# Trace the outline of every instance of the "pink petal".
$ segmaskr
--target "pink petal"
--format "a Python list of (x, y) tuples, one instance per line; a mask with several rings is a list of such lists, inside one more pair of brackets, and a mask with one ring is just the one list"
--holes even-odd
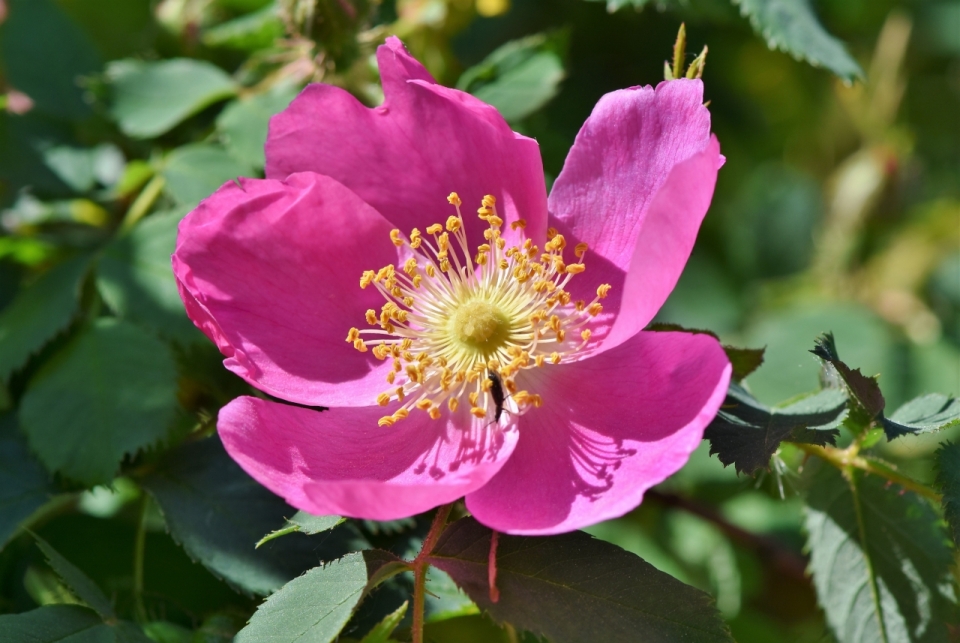
[(345, 339), (351, 326), (365, 327), (364, 313), (369, 308), (379, 309), (384, 301), (374, 288), (361, 289), (358, 282), (363, 271), (398, 262), (397, 248), (389, 240), (390, 223), (335, 179), (303, 172), (283, 181), (242, 179), (242, 187), (230, 181), (203, 202), (181, 222), (173, 264), (188, 315), (226, 356), (225, 366), (261, 390), (290, 401), (312, 405), (369, 406), (386, 387), (385, 376), (390, 364), (377, 361), (369, 352), (360, 354)]
[(391, 427), (378, 427), (377, 420), (394, 409), (381, 407), (335, 408), (322, 412), (242, 396), (221, 409), (217, 427), (226, 449), (247, 473), (293, 506), (317, 515), (338, 515), (387, 521), (409, 516), (452, 501), (483, 486), (501, 467), (516, 446), (517, 432), (514, 427), (503, 427), (480, 421), (472, 423), (464, 404), (455, 415), (433, 420), (419, 410)]
[(467, 496), (467, 507), (478, 520), (494, 530), (517, 534), (552, 534), (570, 531), (627, 513), (640, 503), (646, 490), (680, 469), (700, 442), (704, 429), (715, 415), (726, 394), (732, 368), (717, 341), (707, 335), (641, 332), (614, 350), (605, 351), (589, 359), (535, 371), (541, 382), (529, 385), (545, 399), (542, 408), (529, 411), (519, 419), (520, 442), (510, 460), (487, 485)]
[(607, 349), (627, 339), (647, 325), (675, 285), (688, 258), (711, 199), (721, 159), (716, 139), (710, 136), (710, 114), (702, 104), (702, 83), (698, 80), (677, 80), (650, 87), (622, 90), (603, 96), (582, 128), (548, 199), (552, 225), (568, 236), (570, 243), (588, 242), (587, 271), (570, 283), (575, 297), (591, 300), (598, 284), (609, 283), (614, 287), (604, 304), (607, 327), (616, 319), (615, 328), (593, 328)]
[[(472, 216), (485, 193), (497, 196), (499, 213), (508, 222), (524, 217), (528, 223), (528, 234), (540, 239), (546, 227), (546, 197), (538, 143), (513, 132), (495, 109), (464, 93), (436, 85), (426, 70), (406, 52), (399, 40), (391, 37), (377, 52), (385, 98), (383, 106), (368, 109), (345, 90), (322, 84), (309, 85), (284, 112), (272, 118), (266, 148), (266, 176), (280, 179), (291, 173), (307, 170), (328, 175), (343, 183), (404, 231), (444, 221), (452, 212), (445, 199), (450, 192), (458, 192), (464, 203), (464, 216)], [(471, 247), (481, 242), (481, 225), (469, 225)]]

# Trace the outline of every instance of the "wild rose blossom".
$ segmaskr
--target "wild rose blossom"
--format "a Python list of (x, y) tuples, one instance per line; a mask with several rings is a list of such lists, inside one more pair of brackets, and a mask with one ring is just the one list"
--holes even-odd
[(217, 429), (228, 452), (250, 475), (295, 506), (308, 512), (384, 520), (412, 515), (465, 496), (467, 507), (479, 521), (496, 530), (519, 534), (557, 534), (624, 514), (639, 504), (645, 491), (684, 465), (725, 396), (731, 368), (719, 344), (707, 335), (643, 331), (672, 290), (692, 249), (722, 161), (698, 80), (678, 80), (612, 92), (601, 99), (578, 135), (548, 200), (536, 141), (512, 132), (496, 110), (469, 95), (438, 85), (395, 37), (377, 50), (385, 102), (369, 110), (341, 88), (311, 84), (269, 127), (266, 179), (227, 183), (182, 220), (173, 264), (188, 315), (225, 355), (225, 366), (261, 391), (303, 407), (244, 396), (221, 409)]

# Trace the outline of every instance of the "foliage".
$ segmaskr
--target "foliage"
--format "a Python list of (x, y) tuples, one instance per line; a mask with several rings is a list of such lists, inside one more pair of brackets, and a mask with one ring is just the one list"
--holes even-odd
[[(851, 641), (946, 641), (958, 625), (954, 564), (960, 536), (960, 339), (958, 98), (951, 85), (960, 52), (954, 9), (943, 3), (780, 0), (615, 0), (592, 2), (289, 0), (0, 0), (0, 640), (13, 642), (224, 643), (231, 641), (411, 641), (421, 614), (426, 638), (439, 643), (624, 640)], [(688, 466), (657, 487), (628, 515), (577, 533), (546, 537), (496, 535), (469, 517), (463, 504), (388, 523), (301, 513), (254, 482), (226, 453), (214, 431), (219, 408), (252, 388), (222, 367), (223, 357), (187, 318), (170, 265), (180, 219), (219, 186), (240, 176), (263, 176), (268, 123), (311, 81), (332, 83), (371, 107), (383, 99), (371, 58), (385, 36), (397, 33), (438, 80), (495, 105), (515, 129), (540, 144), (548, 186), (557, 175), (580, 126), (604, 92), (660, 81), (681, 21), (692, 52), (667, 62), (670, 76), (702, 74), (713, 122), (726, 158), (711, 209), (683, 277), (648, 331), (705, 332), (720, 340), (732, 365), (732, 385)]]

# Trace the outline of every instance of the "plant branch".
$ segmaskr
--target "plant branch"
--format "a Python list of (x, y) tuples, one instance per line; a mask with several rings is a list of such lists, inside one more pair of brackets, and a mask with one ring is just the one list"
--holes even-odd
[(428, 558), (445, 528), (454, 504), (452, 503), (439, 507), (428, 532), (425, 538), (421, 549), (416, 558), (410, 563), (414, 573), (413, 617), (412, 631), (413, 643), (423, 643), (426, 571), (429, 567)]

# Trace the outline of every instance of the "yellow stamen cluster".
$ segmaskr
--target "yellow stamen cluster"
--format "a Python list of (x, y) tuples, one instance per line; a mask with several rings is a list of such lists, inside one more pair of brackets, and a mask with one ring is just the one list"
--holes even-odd
[[(408, 246), (414, 252), (399, 269), (392, 264), (375, 271), (365, 271), (359, 280), (361, 288), (376, 287), (386, 300), (379, 312), (367, 309), (365, 319), (370, 329), (350, 328), (346, 340), (362, 353), (369, 349), (376, 358), (393, 362), (385, 380), (392, 387), (378, 396), (377, 403), (385, 407), (395, 400), (402, 404), (396, 411), (379, 419), (382, 426), (395, 424), (416, 408), (439, 420), (444, 404), (451, 413), (456, 412), (465, 397), (472, 416), (482, 419), (494, 416), (491, 374), (496, 374), (514, 413), (543, 405), (541, 396), (518, 388), (514, 377), (523, 370), (561, 363), (564, 358), (584, 348), (592, 336), (587, 324), (603, 310), (600, 301), (610, 293), (610, 284), (600, 285), (593, 301), (572, 301), (566, 287), (572, 277), (584, 271), (585, 242), (575, 245), (576, 264), (563, 261), (566, 239), (551, 228), (542, 252), (529, 238), (508, 249), (501, 233), (504, 222), (496, 211), (496, 198), (485, 195), (477, 214), (486, 224), (483, 243), (470, 253), (461, 210), (462, 200), (453, 192), (446, 200), (457, 209), (443, 225), (438, 223), (404, 237), (399, 230), (391, 230), (390, 239), (398, 247)], [(511, 222), (511, 230), (526, 229), (525, 220)]]

